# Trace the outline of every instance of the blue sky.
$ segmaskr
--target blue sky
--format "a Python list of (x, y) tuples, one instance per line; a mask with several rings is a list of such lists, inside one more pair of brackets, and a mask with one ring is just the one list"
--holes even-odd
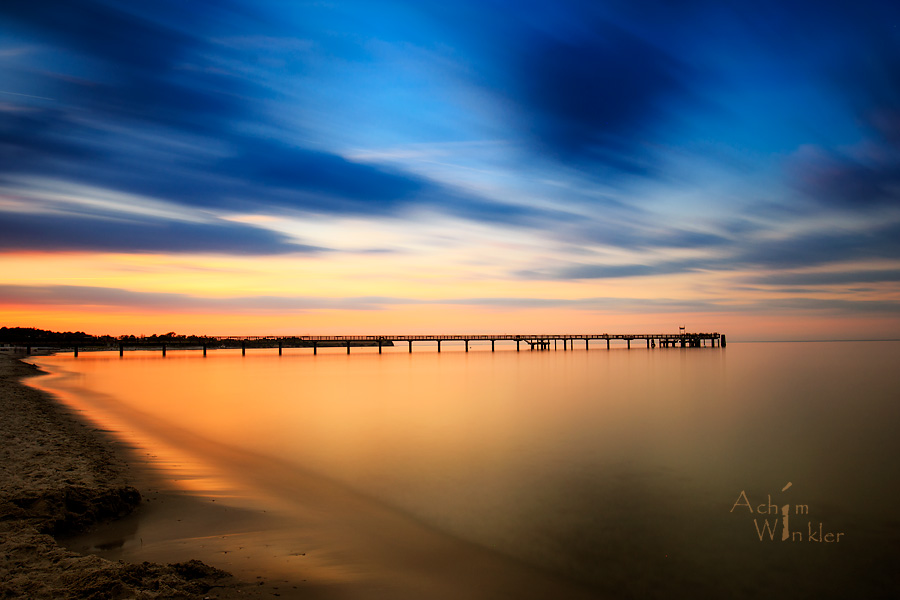
[[(813, 312), (829, 320), (876, 316), (896, 324), (900, 262), (900, 10), (896, 3), (562, 2), (23, 2), (7, 0), (0, 9), (0, 248), (12, 269), (0, 288), (0, 299), (19, 305), (38, 290), (85, 288), (112, 305), (142, 307), (162, 293), (210, 299), (199, 287), (163, 290), (149, 281), (114, 282), (108, 274), (86, 273), (75, 280), (49, 267), (72, 252), (113, 266), (128, 256), (170, 256), (199, 265), (213, 256), (292, 259), (340, 273), (347, 287), (317, 292), (295, 280), (280, 290), (275, 279), (255, 290), (236, 278), (215, 292), (263, 308), (273, 295), (306, 310), (311, 301), (370, 304), (400, 310), (410, 302), (502, 305), (505, 287), (516, 286), (515, 302), (545, 302), (609, 317), (617, 306), (663, 297), (682, 314), (693, 300), (699, 316), (710, 309), (771, 315)], [(376, 284), (351, 288), (347, 282), (376, 268), (397, 283), (410, 255), (429, 258), (433, 273), (445, 272), (449, 288), (428, 294), (414, 269), (392, 295)], [(562, 296), (546, 294), (547, 286), (570, 285)], [(34, 260), (47, 267), (35, 275)]]

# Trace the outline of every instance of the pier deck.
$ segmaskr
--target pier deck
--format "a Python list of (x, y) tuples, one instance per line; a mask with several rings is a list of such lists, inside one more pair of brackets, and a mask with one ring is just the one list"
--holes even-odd
[[(414, 342), (436, 343), (439, 353), (443, 342), (463, 342), (468, 353), (470, 342), (490, 341), (492, 353), (497, 342), (515, 342), (517, 352), (524, 347), (530, 350), (572, 350), (583, 343), (584, 350), (590, 350), (592, 342), (605, 342), (606, 349), (610, 349), (612, 341), (624, 341), (630, 350), (633, 341), (644, 341), (647, 348), (673, 348), (726, 347), (725, 334), (710, 333), (601, 334), (468, 334), (411, 335), (343, 335), (263, 336), (212, 336), (187, 340), (178, 339), (145, 341), (138, 339), (122, 340), (117, 346), (121, 356), (126, 348), (161, 348), (163, 355), (170, 349), (202, 348), (204, 356), (209, 348), (241, 348), (245, 354), (247, 348), (278, 348), (280, 355), (284, 348), (311, 348), (315, 355), (319, 348), (344, 347), (349, 355), (351, 347), (377, 347), (380, 354), (383, 347), (391, 347), (398, 343), (408, 343), (408, 352), (412, 352)], [(70, 348), (77, 357), (79, 347)]]

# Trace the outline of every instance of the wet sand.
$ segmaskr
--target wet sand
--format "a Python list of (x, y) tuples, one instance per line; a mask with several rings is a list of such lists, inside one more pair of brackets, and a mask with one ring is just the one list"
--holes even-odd
[[(147, 501), (133, 484), (139, 469), (130, 464), (137, 456), (111, 437), (81, 421), (48, 396), (19, 382), (41, 371), (8, 355), (0, 355), (0, 433), (3, 439), (0, 460), (0, 597), (42, 599), (74, 598), (83, 599), (130, 598), (254, 598), (273, 597), (254, 582), (245, 584), (223, 571), (194, 560), (166, 563), (128, 563), (75, 553), (59, 544), (57, 538), (93, 529), (115, 519), (139, 517), (141, 504)], [(143, 473), (144, 481), (150, 481), (150, 473)]]

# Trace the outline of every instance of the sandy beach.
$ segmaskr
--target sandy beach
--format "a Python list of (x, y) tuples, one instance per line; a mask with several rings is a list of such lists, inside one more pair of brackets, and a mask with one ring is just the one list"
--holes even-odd
[(142, 502), (141, 492), (133, 486), (134, 472), (129, 451), (112, 438), (77, 419), (47, 395), (22, 384), (19, 380), (40, 373), (38, 369), (7, 355), (0, 355), (0, 429), (3, 439), (0, 464), (0, 598), (49, 598), (108, 599), (131, 598), (248, 598), (271, 597), (271, 591), (238, 581), (226, 572), (194, 560), (169, 564), (113, 562), (96, 556), (86, 556), (67, 550), (55, 538), (86, 531), (99, 524), (131, 514)]

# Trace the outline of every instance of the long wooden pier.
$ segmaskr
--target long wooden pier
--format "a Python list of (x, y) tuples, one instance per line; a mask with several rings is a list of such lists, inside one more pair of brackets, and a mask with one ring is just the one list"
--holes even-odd
[[(401, 335), (349, 335), (327, 336), (316, 335), (294, 336), (217, 336), (203, 337), (202, 341), (158, 340), (144, 342), (139, 339), (131, 339), (117, 343), (119, 352), (122, 356), (125, 349), (148, 348), (160, 348), (164, 356), (168, 349), (202, 349), (205, 356), (208, 349), (229, 349), (240, 348), (245, 355), (247, 348), (278, 348), (279, 356), (285, 348), (311, 348), (314, 355), (322, 348), (344, 347), (349, 355), (351, 347), (377, 347), (380, 354), (384, 347), (392, 347), (399, 343), (408, 344), (408, 352), (412, 354), (414, 342), (436, 343), (439, 353), (443, 344), (450, 342), (462, 342), (467, 353), (471, 342), (490, 342), (493, 353), (497, 342), (515, 343), (517, 352), (524, 348), (530, 350), (574, 350), (583, 344), (584, 350), (591, 350), (591, 342), (605, 342), (605, 349), (610, 350), (612, 341), (625, 341), (629, 350), (634, 342), (644, 342), (647, 348), (677, 348), (726, 347), (726, 338), (724, 334), (714, 333), (681, 333), (628, 334), (534, 334), (530, 335), (498, 334)], [(74, 355), (78, 357), (79, 347), (73, 347)]]

